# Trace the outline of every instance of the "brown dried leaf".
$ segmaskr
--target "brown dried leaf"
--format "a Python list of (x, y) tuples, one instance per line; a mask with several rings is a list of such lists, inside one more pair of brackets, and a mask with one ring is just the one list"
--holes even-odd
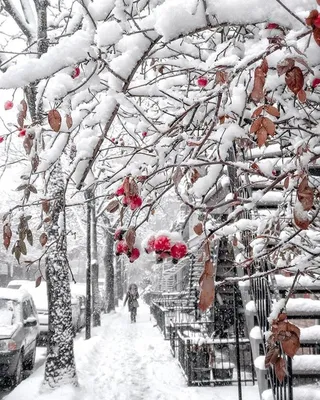
[(27, 114), (27, 109), (28, 107), (26, 101), (23, 99), (20, 103), (20, 104), (22, 108), (23, 109), (19, 112), (21, 112), (24, 119), (26, 118)]
[(37, 287), (41, 284), (42, 278), (41, 274), (40, 276), (38, 276), (35, 282), (35, 287)]
[(33, 143), (33, 141), (28, 135), (24, 138), (23, 145), (23, 146), (25, 150), (27, 155), (29, 155), (30, 154)]
[(281, 322), (286, 320), (287, 318), (287, 314), (285, 313), (280, 313), (277, 318), (277, 321)]
[(17, 116), (17, 120), (18, 126), (21, 130), (22, 129), (24, 128), (24, 118), (25, 120), (24, 113), (21, 111), (20, 111)]
[(300, 328), (297, 326), (289, 322), (288, 322), (287, 326), (287, 330), (294, 334), (299, 338), (300, 338)]
[(288, 189), (290, 181), (290, 178), (287, 176), (284, 181), (284, 186), (287, 190)]
[(132, 250), (135, 243), (136, 237), (136, 232), (134, 228), (132, 227), (130, 227), (127, 231), (125, 235), (125, 240), (128, 246), (130, 252)]
[(280, 382), (284, 382), (283, 381), (286, 375), (286, 365), (285, 360), (281, 357), (280, 357), (275, 364), (275, 373), (277, 377)]
[(257, 133), (256, 131), (257, 139), (257, 143), (259, 147), (262, 147), (266, 142), (268, 133), (266, 129), (263, 127), (259, 129)]
[(39, 158), (38, 154), (34, 154), (34, 155), (31, 160), (32, 171), (33, 173), (36, 172), (37, 169), (39, 165)]
[(219, 70), (216, 72), (216, 76), (215, 83), (218, 84), (223, 84), (227, 82), (228, 76), (227, 72), (225, 71)]
[(275, 123), (274, 125), (273, 121), (266, 117), (263, 117), (262, 120), (262, 125), (266, 130), (269, 136), (274, 136), (275, 132)]
[(268, 72), (268, 63), (266, 58), (264, 58), (262, 62), (260, 67), (264, 73), (266, 75)]
[(286, 58), (277, 64), (277, 68), (278, 76), (280, 76), (286, 73), (292, 69), (294, 68), (295, 63), (293, 59), (291, 58)]
[(134, 196), (139, 194), (139, 189), (137, 184), (133, 178), (132, 177), (129, 183), (129, 196)]
[(300, 90), (303, 89), (304, 83), (304, 79), (303, 74), (300, 68), (298, 67), (293, 67), (290, 71), (286, 72), (285, 81), (288, 87), (293, 93), (297, 95)]
[(205, 274), (206, 274), (211, 277), (213, 277), (214, 273), (214, 266), (211, 260), (207, 260), (206, 262), (205, 260), (204, 270)]
[(177, 186), (178, 186), (183, 176), (183, 173), (180, 167), (177, 167), (174, 173), (172, 178), (173, 182), (177, 188)]
[(260, 117), (256, 119), (251, 126), (250, 131), (250, 133), (256, 133), (262, 126), (263, 117)]
[(294, 211), (294, 221), (298, 228), (304, 230), (308, 229), (309, 225), (309, 220), (307, 219), (303, 219), (298, 215), (297, 214), (295, 210)]
[(46, 199), (43, 199), (41, 203), (42, 205), (42, 210), (47, 214), (49, 212), (50, 208), (50, 201)]
[(317, 18), (319, 13), (318, 12), (316, 9), (312, 9), (314, 10), (311, 10), (309, 15), (306, 19), (306, 23), (308, 26), (312, 26), (313, 25), (313, 21)]
[(265, 109), (267, 113), (275, 117), (280, 117), (280, 113), (278, 109), (275, 107), (270, 105), (266, 105), (268, 106), (265, 106)]
[(252, 118), (256, 118), (259, 117), (265, 106), (261, 105), (263, 106), (259, 106), (254, 112), (253, 111)]
[(60, 114), (57, 110), (53, 109), (54, 110), (50, 110), (48, 114), (48, 120), (49, 124), (53, 131), (58, 132), (59, 132), (61, 125), (62, 119)]
[(282, 344), (282, 348), (286, 355), (292, 358), (296, 354), (300, 347), (300, 340), (298, 336), (294, 333), (291, 333), (291, 335), (288, 340), (283, 341)]
[(44, 218), (43, 222), (46, 223), (52, 222), (51, 221), (51, 217), (50, 216), (46, 216), (48, 217)]
[(126, 177), (123, 182), (123, 183), (122, 187), (123, 185), (124, 193), (125, 197), (128, 197), (130, 192), (130, 178), (128, 177)]
[(73, 120), (71, 116), (72, 115), (66, 115), (66, 124), (68, 129), (69, 129), (71, 128), (73, 124)]
[(203, 224), (200, 222), (193, 227), (194, 232), (198, 235), (201, 235), (203, 232)]
[(202, 312), (208, 309), (212, 304), (214, 299), (215, 293), (215, 289), (214, 282), (213, 278), (206, 274), (205, 274), (201, 282), (200, 287), (200, 291), (199, 308)]
[(305, 176), (300, 183), (298, 187), (297, 192), (298, 199), (302, 205), (304, 210), (309, 212), (312, 208), (314, 203), (314, 189), (308, 186), (308, 180), (307, 176)]
[(299, 91), (297, 95), (299, 100), (301, 103), (305, 103), (307, 98), (306, 95), (305, 89), (304, 91), (303, 89)]
[(113, 199), (115, 200), (110, 201), (106, 207), (106, 211), (110, 213), (113, 213), (117, 211), (119, 207), (119, 201), (117, 199)]
[(320, 28), (314, 28), (313, 33), (313, 35), (314, 39), (318, 46), (320, 46)]
[(253, 89), (251, 93), (251, 97), (253, 101), (258, 102), (262, 101), (264, 98), (264, 90), (263, 90), (265, 82), (265, 74), (262, 68), (258, 66), (255, 70), (254, 79), (254, 84)]
[(48, 239), (47, 234), (43, 232), (40, 236), (39, 239), (40, 243), (42, 247), (46, 245)]
[(273, 346), (275, 347), (270, 348), (267, 353), (265, 357), (265, 366), (267, 369), (270, 365), (274, 365), (277, 361), (280, 356), (280, 350), (278, 346)]
[(192, 171), (190, 179), (192, 184), (196, 182), (199, 179), (200, 175), (200, 174), (197, 169), (194, 168)]
[(10, 223), (5, 223), (3, 227), (3, 244), (7, 250), (10, 245), (12, 234), (11, 228), (9, 224)]

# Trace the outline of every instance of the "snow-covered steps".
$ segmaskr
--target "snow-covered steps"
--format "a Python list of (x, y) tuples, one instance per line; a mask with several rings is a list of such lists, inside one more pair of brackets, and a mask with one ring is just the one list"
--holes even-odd
[[(315, 325), (305, 328), (300, 328), (300, 342), (302, 345), (315, 344), (320, 345), (320, 325)], [(260, 343), (262, 343), (262, 336), (260, 328), (256, 325), (250, 332), (250, 339), (256, 341)]]
[[(286, 305), (285, 311), (289, 318), (302, 319), (307, 317), (310, 318), (320, 318), (320, 300), (315, 300), (307, 298), (290, 298)], [(251, 301), (246, 304), (246, 312), (249, 314), (256, 314), (257, 310), (254, 301)]]
[[(320, 293), (320, 279), (318, 280), (314, 279), (309, 276), (300, 276), (297, 281), (294, 288), (294, 292), (305, 293)], [(291, 289), (294, 279), (293, 275), (289, 277), (279, 274), (275, 274), (274, 278), (276, 285), (280, 292), (281, 292)], [(240, 281), (239, 284), (240, 289), (248, 291), (250, 288), (250, 279), (244, 281)]]
[[(293, 376), (309, 376), (313, 375), (320, 376), (320, 355), (295, 355), (292, 360), (292, 370)], [(258, 356), (254, 361), (255, 367), (259, 370), (266, 370), (265, 365), (265, 356)]]
[[(293, 396), (294, 400), (320, 400), (320, 386), (306, 385), (307, 386), (303, 386), (293, 387)], [(274, 400), (272, 389), (268, 389), (262, 393), (262, 400)]]

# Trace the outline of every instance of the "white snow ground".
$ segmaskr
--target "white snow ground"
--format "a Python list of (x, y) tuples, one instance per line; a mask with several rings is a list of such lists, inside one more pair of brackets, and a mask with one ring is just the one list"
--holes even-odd
[[(42, 394), (40, 390), (44, 371), (44, 365), (37, 370), (6, 397), (7, 400), (132, 400), (238, 400), (237, 386), (215, 387), (187, 387), (183, 376), (177, 362), (170, 353), (169, 342), (165, 341), (155, 324), (154, 319), (150, 320), (149, 307), (142, 303), (138, 311), (137, 324), (130, 324), (127, 308), (118, 308), (116, 313), (102, 316), (102, 326), (93, 330), (93, 337), (86, 342), (82, 335), (75, 343), (75, 354), (80, 386), (79, 388), (64, 386), (52, 392)], [(259, 400), (258, 387), (243, 387), (243, 399)]]

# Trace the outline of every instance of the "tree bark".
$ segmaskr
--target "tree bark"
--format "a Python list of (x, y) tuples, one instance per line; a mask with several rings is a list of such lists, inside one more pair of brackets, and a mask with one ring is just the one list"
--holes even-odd
[(51, 206), (51, 220), (47, 229), (48, 243), (55, 243), (48, 248), (48, 252), (45, 260), (47, 285), (49, 321), (48, 330), (48, 346), (43, 387), (55, 388), (64, 384), (70, 384), (77, 385), (78, 383), (74, 358), (73, 341), (73, 335), (71, 303), (71, 295), (69, 279), (69, 267), (67, 257), (67, 247), (65, 225), (65, 210), (64, 183), (60, 161), (58, 161), (52, 170), (48, 186), (49, 197), (54, 199)]
[[(98, 256), (97, 233), (96, 209), (95, 205), (95, 201), (96, 200), (92, 199), (91, 204), (92, 209), (91, 216), (91, 234), (92, 240), (91, 244), (92, 248), (92, 253), (91, 276), (92, 288), (93, 310), (93, 326), (101, 326), (101, 305), (99, 289), (99, 271)], [(93, 191), (91, 191), (92, 195), (91, 197), (93, 198)]]
[(116, 260), (116, 276), (115, 280), (116, 290), (116, 295), (117, 301), (123, 299), (124, 292), (123, 291), (122, 275), (121, 266), (121, 262), (120, 257), (117, 257)]
[(106, 312), (109, 313), (115, 309), (115, 299), (114, 280), (115, 282), (114, 275), (114, 268), (113, 263), (114, 259), (113, 255), (114, 239), (113, 235), (108, 231), (106, 231), (106, 242), (104, 258), (104, 262), (106, 277)]

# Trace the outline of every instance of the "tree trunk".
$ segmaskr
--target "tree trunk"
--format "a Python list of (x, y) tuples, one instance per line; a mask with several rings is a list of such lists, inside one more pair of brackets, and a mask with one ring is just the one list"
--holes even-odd
[(106, 274), (106, 312), (109, 313), (113, 310), (115, 310), (114, 285), (114, 270), (113, 261), (114, 257), (113, 256), (114, 238), (112, 234), (108, 231), (106, 231), (106, 242), (104, 258), (104, 262)]
[(124, 295), (123, 288), (122, 278), (121, 263), (120, 257), (117, 257), (116, 260), (116, 277), (115, 282), (116, 286), (117, 300), (122, 300)]
[(58, 160), (52, 171), (48, 185), (49, 197), (56, 199), (51, 202), (51, 220), (47, 229), (48, 243), (55, 243), (48, 250), (45, 262), (46, 268), (46, 276), (47, 282), (49, 322), (48, 329), (48, 345), (43, 386), (50, 388), (55, 388), (64, 384), (78, 385), (74, 358), (72, 317), (71, 304), (71, 295), (69, 277), (69, 269), (67, 257), (67, 248), (65, 226), (65, 209), (64, 184), (61, 165)]
[[(91, 202), (92, 209), (91, 216), (91, 220), (92, 254), (91, 275), (92, 289), (93, 311), (93, 326), (101, 326), (101, 305), (99, 289), (99, 271), (98, 256), (97, 233), (96, 208), (95, 210), (95, 202), (94, 198)], [(93, 198), (93, 191), (91, 191)]]

